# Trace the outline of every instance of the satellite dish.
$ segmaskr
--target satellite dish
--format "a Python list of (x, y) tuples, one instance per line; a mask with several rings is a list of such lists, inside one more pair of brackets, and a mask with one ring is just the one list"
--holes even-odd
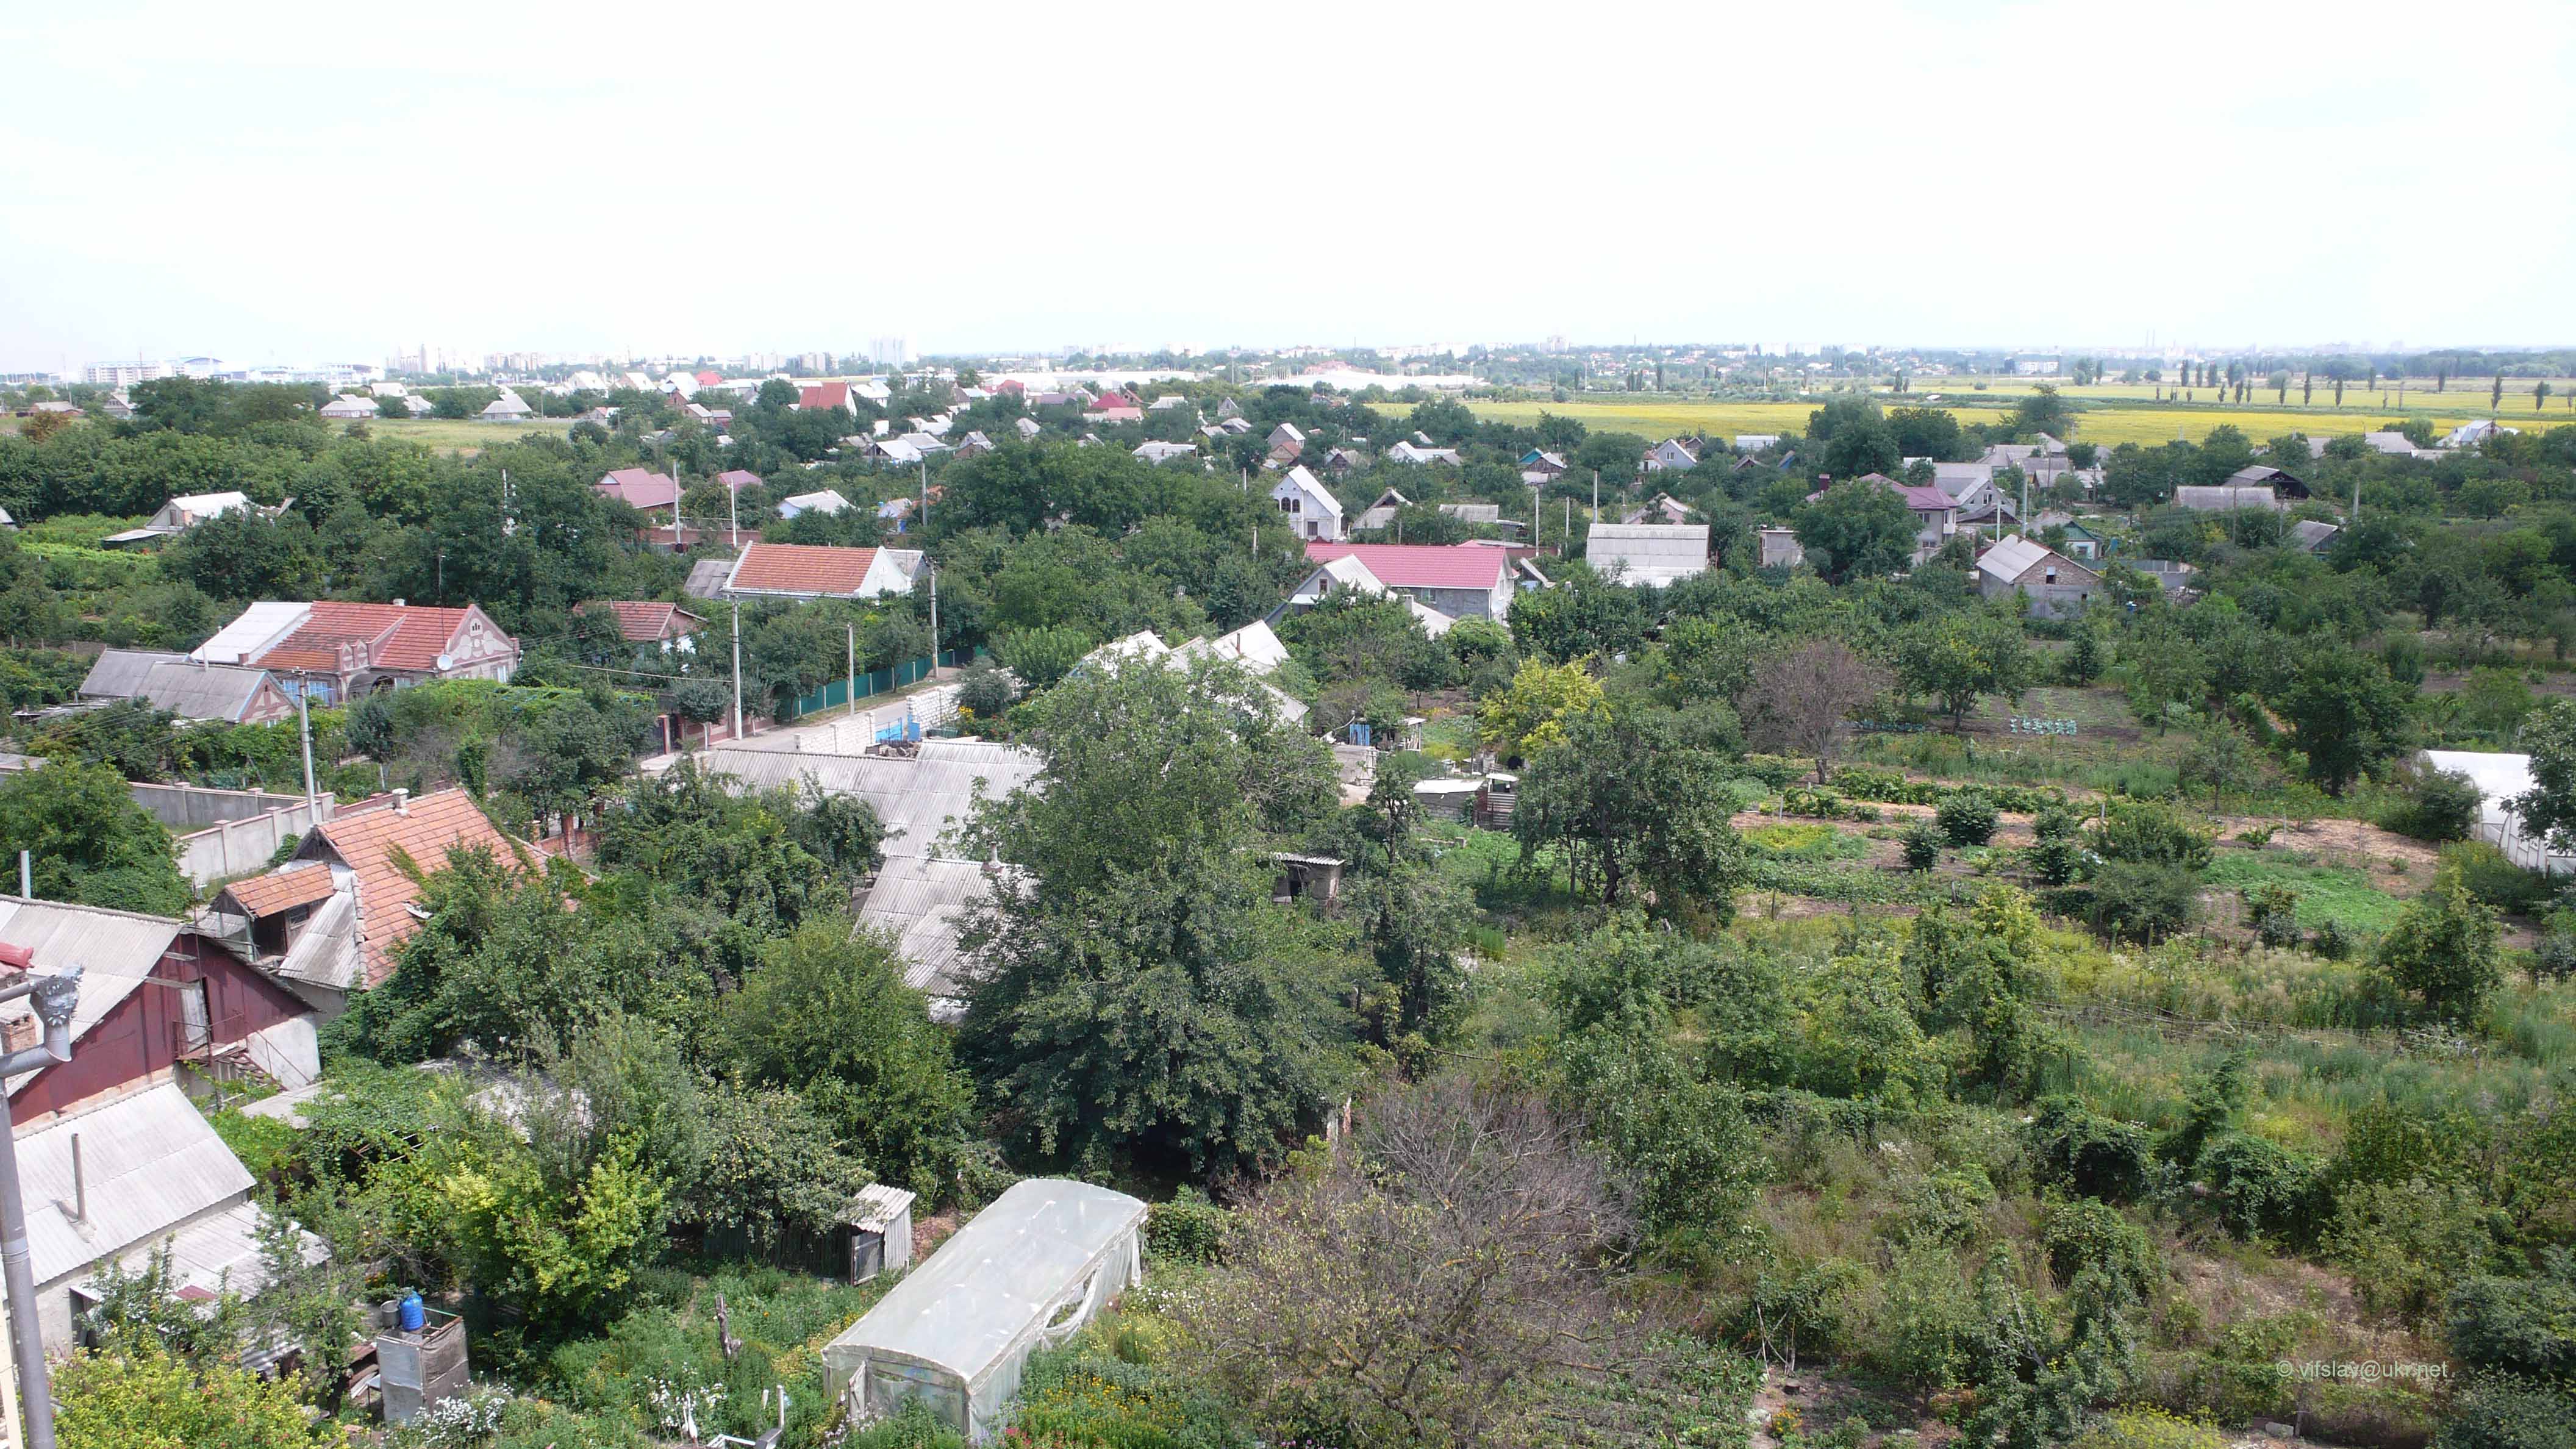
[(454, 660), (451, 654), (443, 652), (436, 657), (436, 668), (441, 672), (449, 671), (453, 666)]

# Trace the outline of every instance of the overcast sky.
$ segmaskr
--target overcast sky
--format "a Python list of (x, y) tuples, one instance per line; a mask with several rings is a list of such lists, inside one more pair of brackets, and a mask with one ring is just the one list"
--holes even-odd
[(2288, 4), (1421, 5), (884, 4), (822, 7), (628, 4), (559, 20), (550, 5), (59, 5), (10, 17), (0, 63), (0, 371), (203, 353), (240, 363), (380, 361), (396, 347), (715, 353), (853, 348), (896, 332), (934, 353), (1079, 346), (1473, 343), (1534, 339), (1956, 344), (2570, 343), (2576, 321), (2576, 3)]

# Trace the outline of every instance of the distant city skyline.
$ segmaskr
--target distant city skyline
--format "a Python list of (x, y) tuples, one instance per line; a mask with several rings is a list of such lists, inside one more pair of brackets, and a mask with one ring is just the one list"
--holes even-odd
[[(645, 5), (614, 27), (526, 6), (443, 10), (440, 23), (364, 8), (257, 17), (184, 6), (33, 11), (11, 26), (12, 105), (0, 139), (0, 373), (220, 352), (244, 365), (373, 362), (443, 336), (491, 352), (855, 353), (892, 341), (918, 356), (1052, 351), (1080, 338), (1270, 346), (1336, 341), (1879, 338), (1885, 346), (2131, 348), (2045, 339), (2407, 339), (2438, 345), (2547, 346), (2576, 333), (2576, 189), (2553, 183), (2576, 159), (2562, 104), (2576, 64), (2576, 6), (2469, 0), (2438, 17), (2443, 35), (2492, 37), (2467, 64), (2442, 61), (2419, 7), (2357, 3), (2321, 27), (2308, 6), (2185, 3), (2139, 10), (1971, 2), (1585, 14), (1329, 4), (1286, 12), (998, 7), (979, 14), (974, 48), (939, 11), (819, 12), (714, 24), (702, 10)], [(848, 103), (852, 56), (951, 54), (975, 73), (968, 92), (949, 67), (872, 66), (864, 106)], [(1105, 93), (1104, 73), (1154, 79)]]

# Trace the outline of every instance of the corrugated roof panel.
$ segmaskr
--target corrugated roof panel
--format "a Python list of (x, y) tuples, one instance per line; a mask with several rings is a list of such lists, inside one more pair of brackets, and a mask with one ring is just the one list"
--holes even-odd
[[(247, 1199), (252, 1177), (176, 1084), (163, 1084), (29, 1134), (16, 1142), (35, 1280), (42, 1286), (145, 1244), (196, 1216)], [(81, 1142), (82, 1188), (74, 1186), (71, 1141), (76, 1134)], [(85, 1192), (87, 1216), (76, 1223), (72, 1216), (79, 1193)]]

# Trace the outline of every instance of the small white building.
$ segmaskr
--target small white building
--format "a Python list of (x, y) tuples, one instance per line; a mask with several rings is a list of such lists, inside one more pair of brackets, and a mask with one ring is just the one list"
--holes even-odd
[(1596, 574), (1625, 583), (1664, 586), (1707, 571), (1709, 526), (1705, 524), (1616, 524), (1597, 522), (1591, 525), (1587, 541), (1587, 558)]
[(793, 519), (808, 512), (831, 516), (844, 512), (853, 506), (847, 498), (833, 488), (786, 497), (778, 506), (778, 513), (784, 519)]
[(524, 421), (535, 415), (535, 409), (513, 390), (503, 388), (499, 397), (484, 407), (479, 414), (480, 420), (490, 422), (513, 422)]
[(338, 397), (320, 409), (320, 416), (325, 419), (354, 421), (373, 419), (379, 415), (379, 405), (374, 398), (351, 395)]
[(1329, 489), (1301, 464), (1289, 468), (1273, 488), (1270, 495), (1290, 521), (1290, 527), (1297, 538), (1307, 541), (1340, 542), (1345, 538), (1343, 508)]

